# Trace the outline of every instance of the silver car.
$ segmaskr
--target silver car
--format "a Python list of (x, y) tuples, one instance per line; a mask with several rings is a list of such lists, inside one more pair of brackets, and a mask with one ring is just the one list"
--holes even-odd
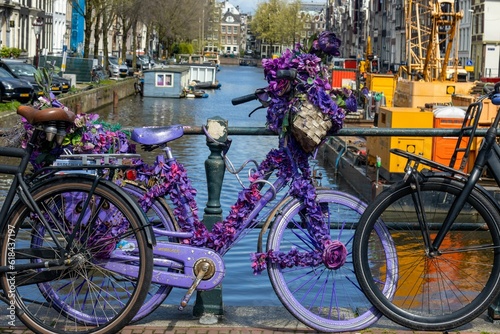
[(108, 69), (110, 77), (127, 77), (128, 73), (128, 68), (125, 62), (122, 62), (122, 64), (119, 64), (118, 58), (113, 56), (109, 56), (108, 59), (109, 64), (108, 65)]

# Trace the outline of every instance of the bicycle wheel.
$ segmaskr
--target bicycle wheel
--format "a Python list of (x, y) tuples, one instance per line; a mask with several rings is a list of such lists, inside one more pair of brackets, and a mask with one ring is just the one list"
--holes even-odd
[[(268, 272), (273, 287), (284, 306), (299, 320), (310, 327), (319, 331), (330, 332), (339, 332), (359, 330), (372, 324), (378, 320), (381, 315), (369, 302), (360, 288), (355, 278), (351, 256), (352, 241), (357, 223), (366, 206), (362, 201), (348, 194), (331, 190), (317, 190), (317, 200), (320, 205), (325, 223), (329, 227), (331, 240), (339, 247), (347, 250), (344, 264), (333, 268), (326, 265), (322, 262), (315, 266), (284, 266), (274, 263), (269, 263)], [(282, 214), (277, 217), (269, 235), (267, 249), (287, 253), (294, 249), (304, 252), (316, 252), (324, 254), (322, 248), (316, 243), (315, 239), (305, 227), (308, 222), (305, 212), (305, 205), (298, 200), (294, 199), (281, 210)], [(387, 252), (392, 253), (390, 238), (381, 227), (379, 232), (381, 240), (386, 244)], [(388, 261), (387, 268), (393, 268), (395, 264)], [(387, 260), (395, 257), (387, 255)], [(386, 284), (390, 287), (389, 277)]]
[[(415, 184), (401, 183), (384, 192), (369, 206), (360, 220), (354, 245), (354, 255), (355, 271), (362, 288), (369, 299), (386, 316), (397, 323), (416, 330), (445, 330), (457, 327), (469, 322), (485, 311), (499, 291), (500, 269), (500, 230), (499, 225), (500, 217), (494, 204), (476, 188), (467, 199), (458, 217), (445, 237), (437, 252), (430, 252), (424, 243), (416, 212), (416, 205), (412, 197), (416, 193)], [(420, 182), (422, 215), (428, 223), (430, 242), (432, 243), (456, 196), (462, 192), (463, 183), (450, 179), (434, 177)], [(397, 251), (398, 277), (393, 277), (397, 284), (395, 295), (390, 299), (381, 292), (381, 286), (385, 281), (384, 270), (380, 262), (381, 245), (373, 236), (374, 226), (384, 224), (392, 237)]]
[[(142, 213), (130, 198), (114, 184), (101, 180), (90, 196), (93, 179), (80, 175), (76, 177), (55, 177), (33, 189), (32, 196), (41, 212), (38, 214), (20, 201), (13, 208), (9, 217), (9, 224), (3, 234), (0, 265), (14, 264), (18, 266), (57, 260), (62, 257), (68, 261), (62, 266), (28, 270), (20, 270), (0, 276), (0, 282), (20, 320), (33, 331), (39, 333), (116, 333), (130, 321), (139, 309), (146, 297), (152, 275), (152, 248), (149, 244), (143, 227), (145, 223)], [(69, 237), (74, 230), (78, 219), (82, 219), (82, 223), (70, 244)], [(47, 219), (48, 225), (43, 224), (41, 217)]]
[[(178, 230), (170, 208), (163, 198), (154, 198), (151, 203), (151, 207), (146, 213), (149, 223), (153, 228), (157, 242), (179, 242), (177, 238), (173, 238), (161, 235), (161, 230), (172, 231)], [(151, 283), (146, 300), (143, 305), (131, 321), (134, 322), (138, 321), (150, 314), (159, 306), (163, 303), (172, 290), (172, 286), (158, 283), (152, 282)], [(145, 190), (139, 186), (131, 183), (126, 183), (123, 189), (130, 195), (135, 198), (140, 198), (145, 192)], [(158, 261), (154, 263), (154, 271), (167, 270), (172, 270), (161, 265), (164, 262)], [(157, 258), (153, 249), (154, 258)]]

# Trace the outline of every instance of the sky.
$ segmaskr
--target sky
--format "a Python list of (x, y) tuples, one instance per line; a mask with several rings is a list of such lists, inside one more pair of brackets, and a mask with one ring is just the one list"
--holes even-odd
[[(266, 0), (229, 0), (229, 3), (236, 7), (237, 6), (241, 7), (240, 8), (240, 12), (243, 13), (250, 14), (254, 14), (257, 8), (258, 4), (263, 3), (268, 1)], [(305, 1), (310, 1), (312, 3), (321, 3), (325, 2), (326, 4), (326, 1), (322, 0), (307, 0)], [(305, 2), (304, 0), (302, 1)]]
[(265, 2), (264, 0), (229, 0), (229, 3), (236, 7), (237, 6), (241, 7), (240, 8), (240, 12), (243, 13), (250, 14), (254, 14), (257, 7), (258, 3)]

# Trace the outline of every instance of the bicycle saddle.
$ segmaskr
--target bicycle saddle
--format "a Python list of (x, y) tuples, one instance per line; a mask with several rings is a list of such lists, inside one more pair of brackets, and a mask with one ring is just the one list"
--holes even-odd
[(134, 128), (131, 135), (131, 139), (136, 142), (140, 144), (147, 145), (161, 145), (178, 138), (182, 137), (184, 133), (184, 129), (182, 125), (172, 125), (170, 126), (151, 126), (136, 128)]
[(24, 117), (31, 124), (36, 124), (46, 122), (55, 121), (74, 122), (75, 118), (75, 114), (71, 111), (59, 108), (49, 108), (40, 110), (31, 106), (23, 105), (17, 108), (17, 114)]

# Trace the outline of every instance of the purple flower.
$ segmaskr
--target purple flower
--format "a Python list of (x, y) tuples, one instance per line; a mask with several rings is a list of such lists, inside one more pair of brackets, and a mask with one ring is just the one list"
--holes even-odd
[(336, 270), (343, 266), (345, 264), (347, 256), (347, 250), (343, 243), (337, 240), (329, 240), (324, 243), (325, 249), (322, 256), (323, 262), (328, 268)]
[(340, 38), (339, 40), (333, 32), (322, 31), (324, 32), (321, 32), (318, 38), (318, 46), (320, 50), (329, 55), (334, 56), (339, 56), (340, 54), (339, 48), (340, 48), (341, 43)]
[[(325, 54), (338, 55), (341, 43), (334, 33), (328, 32), (322, 32), (317, 39), (311, 41), (310, 52), (305, 52), (300, 44), (296, 45), (293, 50), (289, 49), (283, 52), (281, 56), (273, 59), (264, 59), (262, 63), (264, 68), (264, 76), (268, 82), (267, 93), (272, 97), (267, 107), (267, 127), (273, 131), (282, 134), (291, 134), (290, 128), (295, 113), (299, 112), (302, 105), (302, 100), (307, 99), (321, 110), (324, 114), (329, 116), (332, 122), (332, 127), (328, 133), (333, 134), (342, 128), (346, 109), (350, 111), (357, 110), (356, 100), (349, 91), (342, 94), (332, 93), (328, 71), (322, 63), (322, 58)], [(278, 80), (276, 76), (278, 71), (284, 69), (297, 69), (297, 80), (289, 82), (285, 80)], [(300, 147), (299, 142), (291, 138), (287, 144)]]

